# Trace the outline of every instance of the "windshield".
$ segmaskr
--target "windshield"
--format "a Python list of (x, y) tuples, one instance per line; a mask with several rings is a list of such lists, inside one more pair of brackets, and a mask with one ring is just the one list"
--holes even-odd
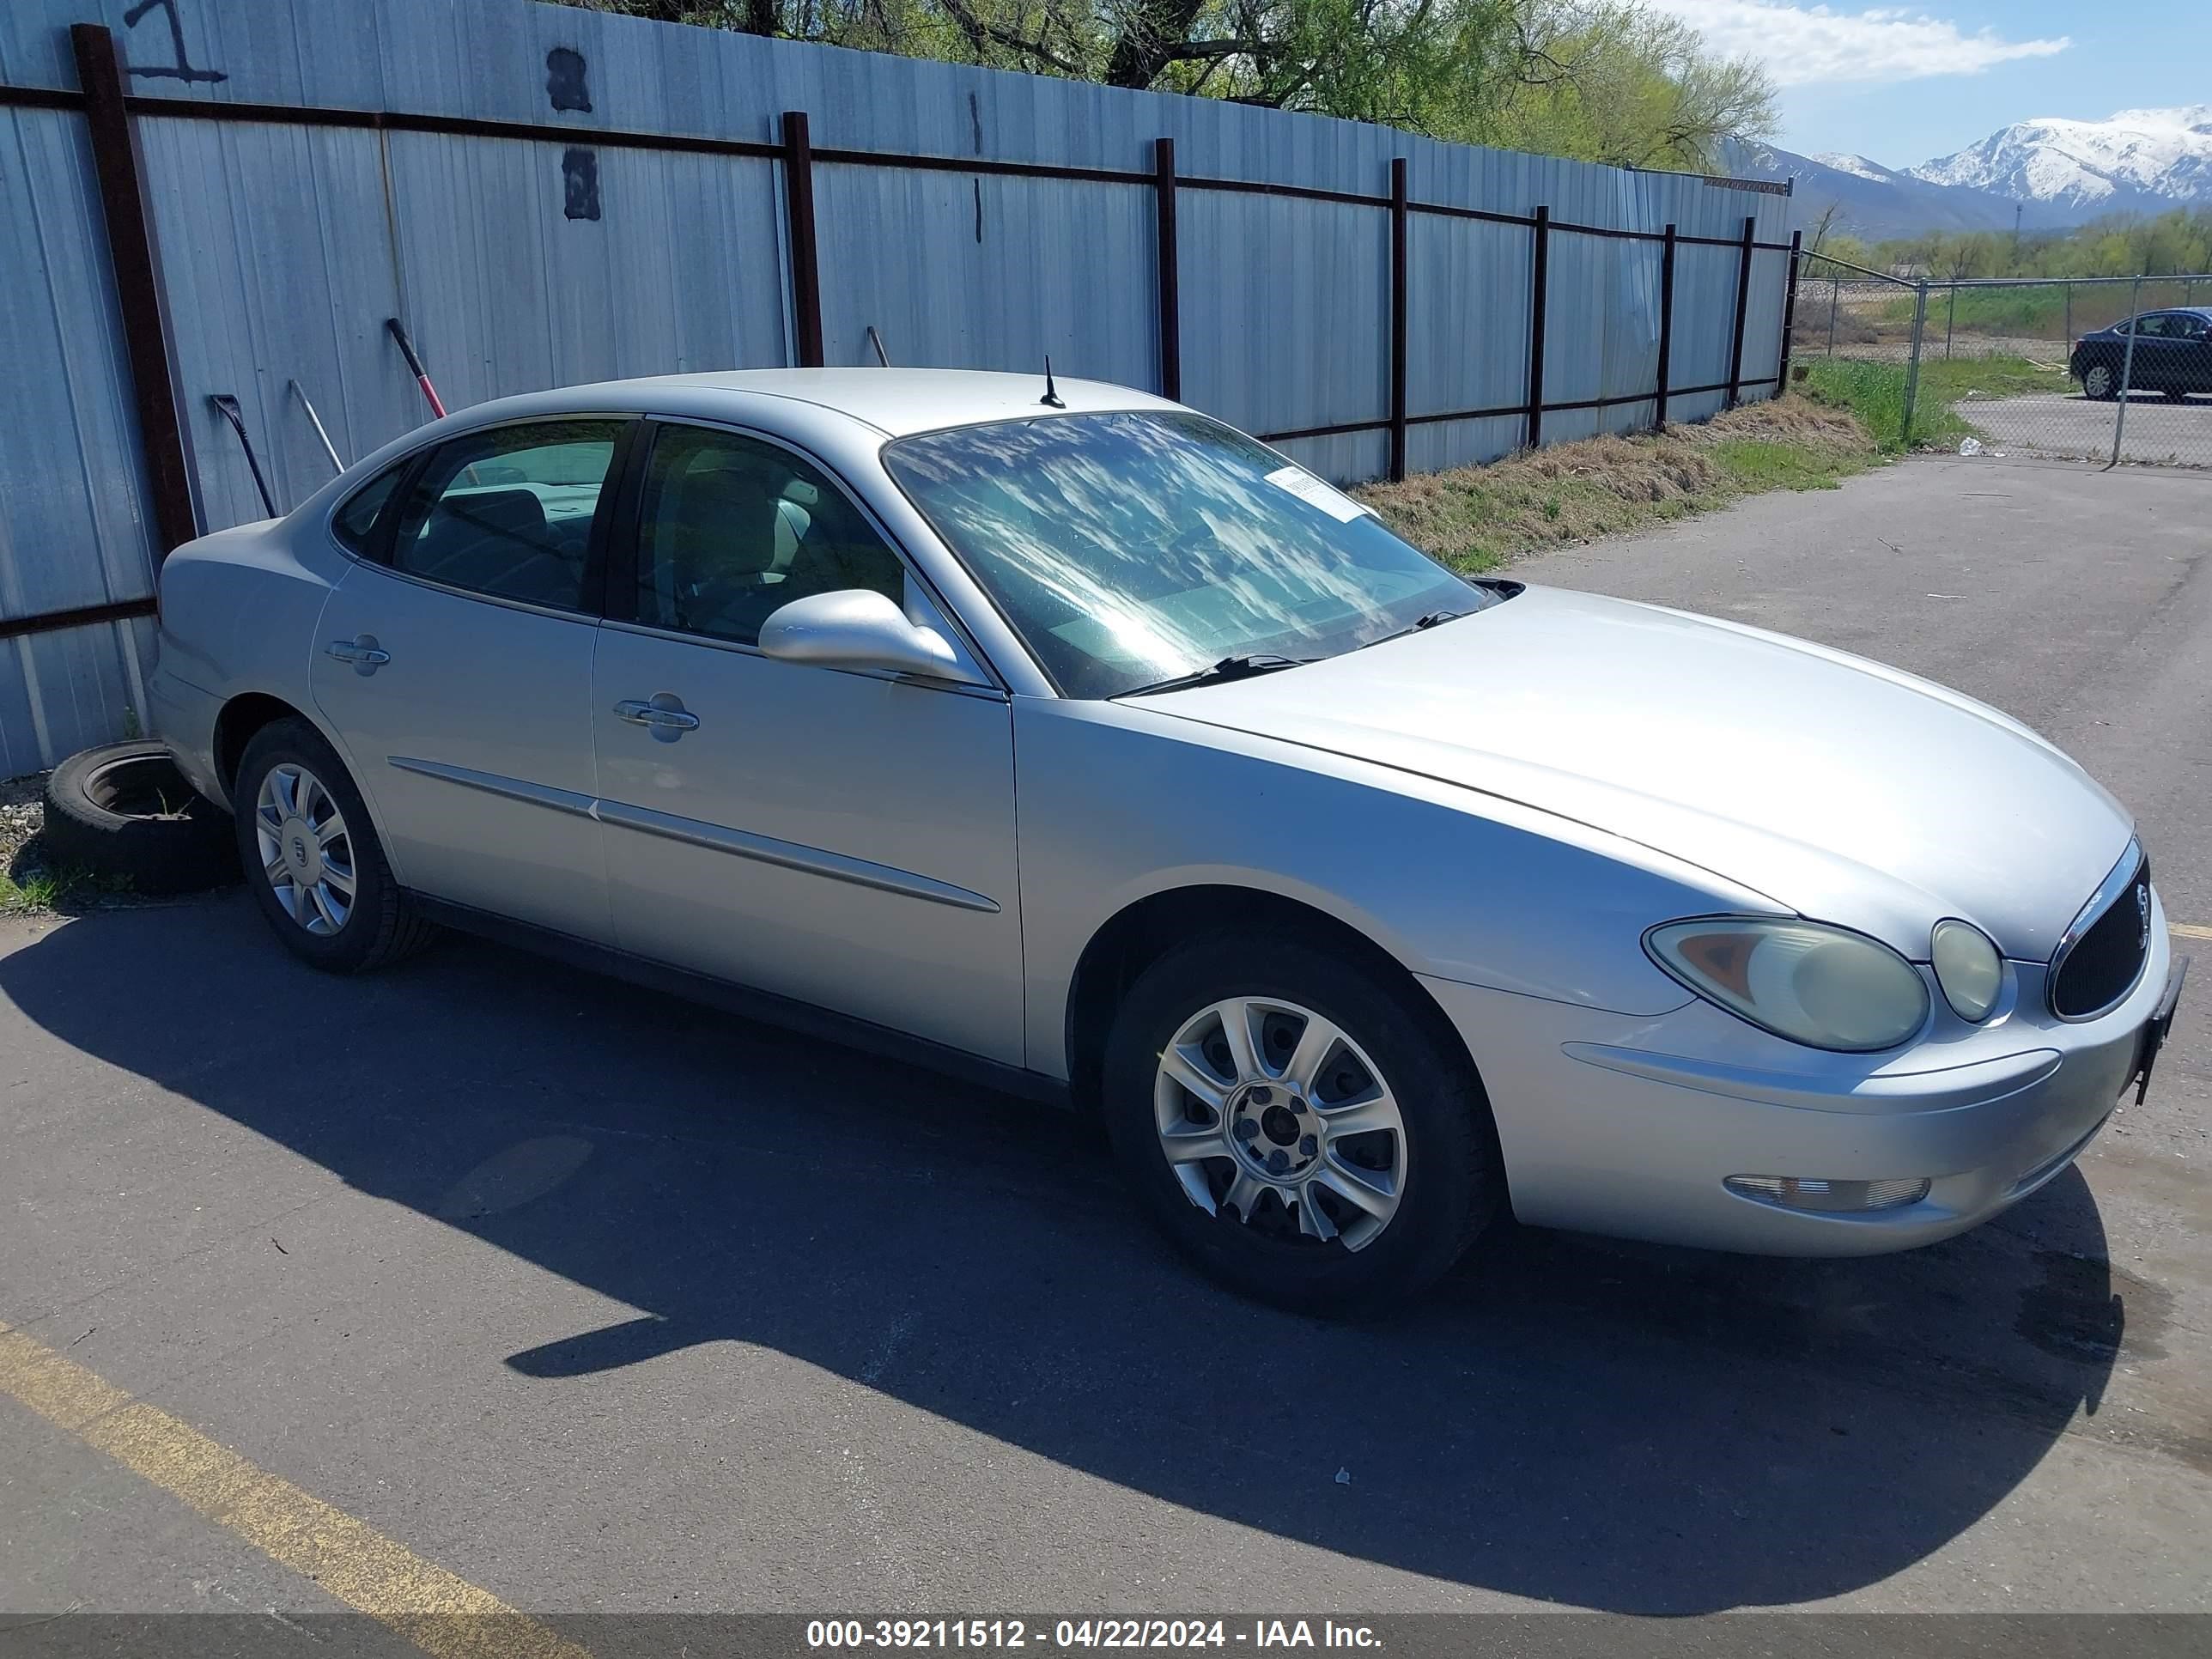
[(1108, 698), (1204, 670), (1232, 658), (1266, 654), (1303, 659), (1340, 654), (1444, 613), (1472, 613), (1498, 597), (1454, 575), (1391, 532), (1366, 508), (1246, 436), (1190, 412), (1123, 411), (1046, 417), (955, 428), (895, 441), (883, 452), (885, 466), (1005, 615), (1065, 696)]

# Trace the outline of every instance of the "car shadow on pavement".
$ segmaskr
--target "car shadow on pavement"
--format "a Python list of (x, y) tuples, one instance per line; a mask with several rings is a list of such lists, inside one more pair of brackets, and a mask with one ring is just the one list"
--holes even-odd
[[(646, 1313), (481, 1361), (532, 1378), (553, 1424), (570, 1380), (726, 1339), (770, 1347), (1073, 1469), (1271, 1534), (1446, 1580), (1579, 1607), (1667, 1615), (1834, 1596), (1877, 1583), (1948, 1543), (2021, 1481), (2081, 1410), (2097, 1411), (2124, 1328), (2096, 1204), (2076, 1171), (1975, 1234), (1905, 1256), (1806, 1263), (1621, 1245), (1507, 1226), (1441, 1295), (1383, 1323), (1335, 1327), (1253, 1306), (1212, 1288), (1170, 1257), (1112, 1180), (1097, 1132), (1077, 1120), (466, 940), (376, 980), (337, 983), (293, 963), (236, 896), (197, 906), (112, 914), (58, 928), (0, 960), (0, 993), (58, 1039), (216, 1111), (377, 1194)], [(347, 1090), (299, 1087), (306, 1056)]]

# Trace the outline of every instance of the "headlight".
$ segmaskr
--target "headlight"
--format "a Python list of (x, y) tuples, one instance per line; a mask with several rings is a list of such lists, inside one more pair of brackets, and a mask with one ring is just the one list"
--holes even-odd
[(1775, 1035), (1812, 1047), (1844, 1052), (1869, 1052), (1896, 1046), (1917, 1030), (1929, 1012), (1929, 996), (1922, 976), (1899, 953), (1863, 935), (1819, 923), (1779, 919), (1723, 917), (1675, 922), (1652, 928), (1645, 936), (1645, 946), (1657, 963), (1697, 994)]
[(1932, 967), (1948, 1003), (1960, 1019), (1977, 1024), (1988, 1017), (2002, 989), (2002, 963), (1996, 947), (1981, 931), (1966, 922), (1954, 919), (1939, 921), (1933, 931), (1931, 947)]

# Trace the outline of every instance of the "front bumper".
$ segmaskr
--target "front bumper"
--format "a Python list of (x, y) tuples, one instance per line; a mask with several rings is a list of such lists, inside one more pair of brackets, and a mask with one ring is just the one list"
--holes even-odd
[[(1467, 1039), (1490, 1096), (1516, 1215), (1529, 1224), (1754, 1254), (1866, 1255), (1929, 1243), (1975, 1226), (2061, 1173), (2086, 1146), (2136, 1078), (2151, 1026), (2178, 969), (2156, 899), (2150, 956), (2141, 980), (2119, 1006), (2094, 1022), (2060, 1024), (2044, 1012), (2041, 969), (2015, 963), (2008, 997), (1985, 1027), (1956, 1025), (1892, 1056), (1827, 1055), (1773, 1038), (1699, 1000), (1651, 1018), (1622, 1016), (1431, 978), (1422, 981)], [(1924, 1198), (1887, 1209), (1851, 1214), (1798, 1212), (1729, 1191), (1723, 1182), (1743, 1175), (1830, 1181), (1929, 1180)]]

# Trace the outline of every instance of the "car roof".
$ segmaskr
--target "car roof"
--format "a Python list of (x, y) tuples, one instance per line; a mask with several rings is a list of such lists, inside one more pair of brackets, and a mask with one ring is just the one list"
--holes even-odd
[[(1042, 403), (1047, 383), (1042, 366), (1035, 374), (948, 369), (865, 368), (755, 369), (659, 376), (581, 385), (487, 402), (469, 409), (470, 422), (623, 409), (712, 417), (719, 406), (735, 413), (752, 398), (774, 397), (816, 405), (865, 423), (888, 436), (1060, 412)], [(1100, 381), (1058, 377), (1054, 387), (1066, 413), (1176, 406), (1152, 394)]]

